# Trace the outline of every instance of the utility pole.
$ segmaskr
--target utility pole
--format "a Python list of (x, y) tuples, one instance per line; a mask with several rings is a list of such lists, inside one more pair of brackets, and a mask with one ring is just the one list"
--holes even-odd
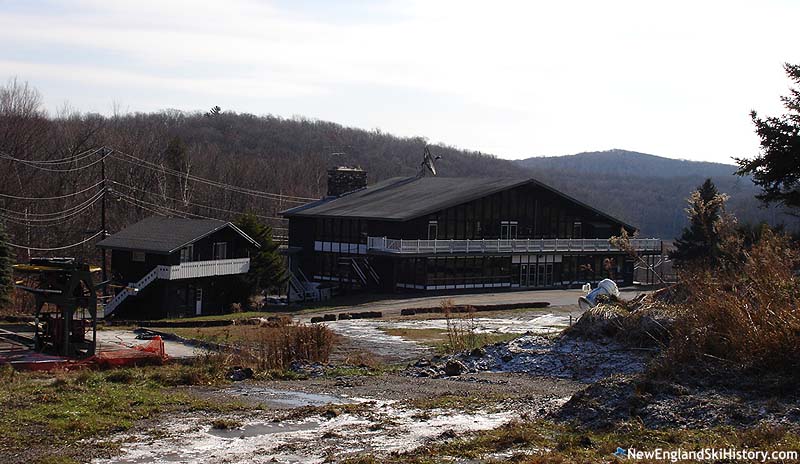
[[(105, 165), (105, 159), (108, 153), (108, 149), (104, 147), (102, 150), (101, 165), (102, 187), (101, 210), (101, 236), (103, 240), (107, 237), (106, 218), (106, 207), (107, 183)], [(102, 266), (102, 281), (106, 282), (108, 278), (107, 275), (106, 252), (105, 248), (101, 248)], [(106, 291), (104, 285), (103, 289), (103, 293), (105, 296)]]

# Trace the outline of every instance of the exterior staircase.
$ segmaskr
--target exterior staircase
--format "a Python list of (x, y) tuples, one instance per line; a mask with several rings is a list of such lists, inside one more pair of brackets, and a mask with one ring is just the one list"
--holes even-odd
[(141, 290), (154, 281), (157, 280), (161, 272), (161, 266), (157, 266), (138, 281), (133, 283), (129, 283), (123, 290), (115, 295), (104, 307), (103, 312), (105, 318), (111, 315), (122, 302), (126, 300), (127, 297), (136, 295)]
[(347, 257), (345, 258), (340, 258), (339, 264), (349, 267), (355, 277), (356, 277), (363, 287), (378, 286), (380, 285), (380, 277), (372, 266), (367, 258), (363, 257)]
[(319, 288), (319, 284), (308, 280), (303, 272), (298, 268), (298, 276), (292, 272), (289, 272), (289, 282), (288, 295), (290, 301), (319, 301), (323, 298)]
[(104, 317), (110, 316), (128, 297), (137, 295), (143, 289), (156, 280), (174, 280), (225, 275), (242, 274), (249, 272), (250, 262), (249, 258), (186, 262), (175, 266), (163, 265), (157, 266), (138, 281), (130, 283), (120, 292), (104, 305), (103, 311)]

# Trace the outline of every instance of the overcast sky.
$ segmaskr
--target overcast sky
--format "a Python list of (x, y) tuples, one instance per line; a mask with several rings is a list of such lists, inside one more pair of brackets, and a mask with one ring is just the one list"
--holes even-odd
[(78, 0), (70, 1), (0, 0), (0, 77), (25, 79), (42, 91), (48, 110), (54, 112), (68, 102), (74, 109), (111, 114), (115, 102), (122, 111), (203, 110), (217, 104), (225, 110), (290, 117), (298, 115), (407, 136), (419, 136), (463, 148), (479, 150), (509, 159), (621, 148), (676, 158), (730, 162), (730, 157), (755, 154), (759, 145), (747, 113), (754, 108), (764, 115), (781, 113), (780, 98), (790, 86), (782, 70), (782, 62), (800, 62), (800, 36), (795, 28), (800, 12), (799, 1), (513, 1), (257, 1)]

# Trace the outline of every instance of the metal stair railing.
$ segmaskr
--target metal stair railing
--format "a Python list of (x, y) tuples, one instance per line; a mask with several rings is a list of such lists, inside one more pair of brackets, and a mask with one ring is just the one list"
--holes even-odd
[(362, 265), (363, 265), (367, 272), (377, 285), (380, 285), (380, 277), (372, 266), (366, 258), (360, 260)]
[(107, 317), (112, 314), (119, 305), (129, 296), (137, 294), (141, 290), (157, 279), (163, 271), (164, 266), (157, 266), (138, 281), (134, 283), (129, 283), (127, 287), (120, 292), (104, 306), (104, 317)]

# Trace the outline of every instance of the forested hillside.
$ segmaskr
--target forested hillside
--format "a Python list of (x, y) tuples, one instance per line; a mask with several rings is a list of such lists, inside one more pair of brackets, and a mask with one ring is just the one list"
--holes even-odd
[[(380, 132), (345, 127), (331, 122), (221, 112), (187, 113), (171, 110), (154, 113), (105, 116), (66, 111), (54, 116), (43, 113), (40, 94), (28, 86), (14, 82), (0, 89), (0, 218), (22, 258), (29, 254), (95, 256), (94, 244), (101, 229), (100, 211), (105, 197), (108, 232), (112, 233), (149, 214), (234, 219), (244, 212), (253, 212), (275, 229), (276, 236), (285, 234), (285, 221), (278, 216), (280, 211), (319, 197), (325, 193), (327, 168), (338, 165), (360, 166), (368, 171), (370, 183), (390, 177), (416, 174), (426, 141), (422, 138), (403, 138)], [(644, 235), (673, 238), (684, 225), (685, 197), (709, 175), (722, 191), (731, 194), (731, 210), (746, 221), (784, 222), (787, 218), (773, 210), (761, 210), (753, 196), (756, 191), (749, 180), (732, 176), (733, 166), (670, 160), (649, 155), (617, 151), (511, 162), (480, 153), (435, 145), (431, 150), (443, 158), (436, 163), (441, 176), (535, 177), (641, 228)], [(58, 250), (52, 249), (86, 241), (84, 245)]]
[[(148, 114), (129, 114), (110, 117), (72, 112), (49, 116), (42, 111), (41, 98), (36, 90), (14, 82), (0, 89), (0, 165), (3, 181), (0, 185), (0, 217), (14, 244), (42, 248), (52, 248), (84, 241), (100, 231), (103, 167), (107, 178), (107, 230), (112, 233), (149, 214), (234, 219), (243, 212), (254, 212), (275, 228), (276, 236), (284, 233), (285, 222), (277, 216), (280, 211), (323, 195), (326, 188), (326, 170), (335, 165), (360, 166), (368, 171), (370, 183), (389, 177), (416, 174), (426, 141), (421, 138), (400, 138), (385, 133), (344, 127), (331, 122), (238, 114), (231, 112), (185, 113), (172, 110)], [(515, 163), (478, 153), (436, 145), (432, 150), (443, 158), (436, 163), (443, 175), (516, 177), (525, 175)], [(83, 246), (60, 250), (41, 250), (41, 254), (89, 255), (95, 252), (92, 239)]]
[(582, 200), (590, 203), (639, 227), (643, 235), (670, 238), (677, 236), (686, 223), (686, 196), (707, 178), (712, 178), (720, 191), (729, 194), (728, 209), (739, 218), (740, 222), (754, 224), (764, 221), (774, 224), (786, 224), (790, 229), (797, 230), (798, 220), (775, 208), (762, 208), (754, 195), (759, 191), (750, 179), (734, 175), (737, 166), (717, 163), (686, 161), (621, 150), (610, 150), (601, 152), (590, 152), (558, 157), (535, 157), (517, 161), (520, 166), (529, 170), (529, 174)]

